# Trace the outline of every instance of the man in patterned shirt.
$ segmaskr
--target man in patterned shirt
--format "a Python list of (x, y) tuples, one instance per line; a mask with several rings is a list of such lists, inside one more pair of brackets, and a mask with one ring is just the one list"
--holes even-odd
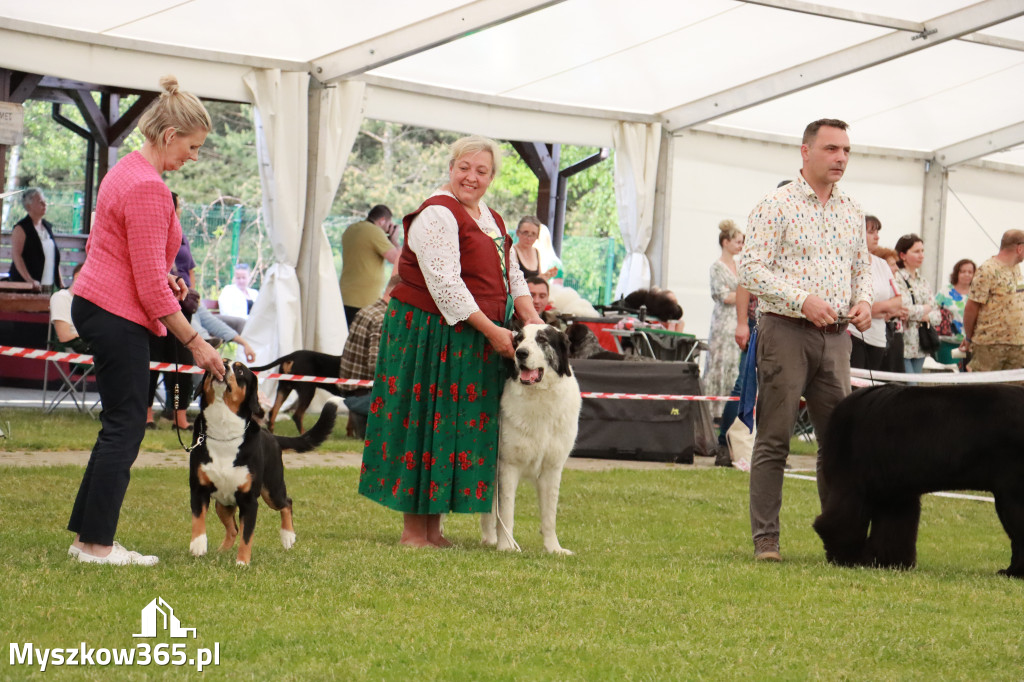
[[(340, 378), (373, 380), (385, 315), (391, 292), (400, 280), (396, 273), (388, 281), (381, 298), (371, 304), (360, 309), (354, 317), (339, 365)], [(361, 387), (351, 389), (342, 387), (341, 391), (344, 395), (344, 402), (349, 411), (349, 423), (347, 435), (363, 438), (370, 405), (370, 389)]]
[(986, 261), (977, 269), (964, 310), (963, 327), (965, 337), (960, 349), (973, 352), (968, 368), (973, 371), (991, 371), (1024, 368), (1024, 282), (1019, 265), (1024, 259), (1024, 230), (1008, 230), (1002, 237), (999, 253)]
[[(829, 417), (835, 405), (850, 392), (850, 336), (845, 332), (849, 323), (862, 331), (870, 325), (872, 296), (871, 266), (866, 241), (864, 215), (859, 205), (836, 185), (844, 173), (851, 150), (845, 121), (824, 118), (806, 126), (801, 146), (802, 168), (795, 181), (766, 195), (751, 213), (739, 273), (740, 284), (759, 297), (757, 356), (758, 394), (756, 408), (757, 430), (750, 471), (750, 513), (756, 560), (780, 561), (779, 524), (784, 469), (802, 395), (806, 399), (811, 420), (821, 444)], [(826, 493), (820, 472), (819, 456), (818, 496), (824, 501)]]

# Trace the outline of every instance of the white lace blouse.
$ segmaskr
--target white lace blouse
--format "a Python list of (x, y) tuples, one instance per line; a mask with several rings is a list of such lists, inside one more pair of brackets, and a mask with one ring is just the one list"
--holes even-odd
[[(468, 318), (479, 307), (461, 277), (461, 265), (457, 222), (454, 215), (446, 208), (434, 205), (426, 207), (414, 220), (408, 235), (408, 246), (416, 255), (430, 295), (450, 326)], [(510, 285), (513, 298), (530, 295), (525, 279), (516, 260), (510, 258)], [(481, 217), (475, 221), (482, 231), (493, 239), (500, 237), (500, 231), (486, 205), (481, 201), (479, 205)], [(455, 198), (450, 192), (439, 190), (431, 196), (443, 195)]]

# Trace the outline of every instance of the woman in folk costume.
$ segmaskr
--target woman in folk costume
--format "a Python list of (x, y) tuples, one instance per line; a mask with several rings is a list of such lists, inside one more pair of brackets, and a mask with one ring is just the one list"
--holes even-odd
[[(416, 547), (444, 547), (452, 544), (441, 535), (440, 514), (487, 512), (491, 510), (497, 460), (499, 400), (505, 377), (505, 358), (513, 358), (512, 332), (501, 326), (512, 311), (525, 323), (540, 323), (519, 266), (508, 258), (511, 243), (500, 216), (481, 201), (500, 166), (500, 150), (495, 142), (475, 135), (454, 142), (449, 163), (449, 181), (404, 220), (406, 236), (398, 267), (402, 282), (394, 288), (385, 318), (368, 419), (359, 493), (405, 514), (401, 544)], [(514, 311), (507, 310), (510, 295), (514, 302)]]

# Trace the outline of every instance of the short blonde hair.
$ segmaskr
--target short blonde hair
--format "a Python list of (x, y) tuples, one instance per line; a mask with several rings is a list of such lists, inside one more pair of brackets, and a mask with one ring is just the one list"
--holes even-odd
[(187, 135), (202, 130), (209, 132), (212, 128), (212, 121), (206, 109), (196, 96), (180, 89), (176, 76), (168, 75), (160, 78), (160, 86), (163, 91), (155, 103), (148, 108), (139, 121), (138, 127), (148, 141), (163, 147), (163, 132), (169, 128), (175, 128), (179, 133)]
[(485, 151), (490, 153), (492, 157), (492, 178), (497, 176), (500, 169), (502, 154), (499, 145), (491, 139), (478, 135), (471, 135), (456, 140), (450, 147), (449, 169), (451, 169), (456, 161), (464, 155)]

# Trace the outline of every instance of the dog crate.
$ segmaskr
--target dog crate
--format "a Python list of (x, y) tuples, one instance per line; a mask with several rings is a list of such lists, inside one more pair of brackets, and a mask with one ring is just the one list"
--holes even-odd
[[(613, 459), (692, 463), (694, 454), (709, 455), (714, 445), (710, 413), (705, 402), (678, 400), (584, 398), (579, 421), (579, 430), (572, 456)], [(639, 362), (600, 360), (572, 360), (572, 365), (582, 392), (685, 395), (702, 395), (698, 366), (688, 362)]]

